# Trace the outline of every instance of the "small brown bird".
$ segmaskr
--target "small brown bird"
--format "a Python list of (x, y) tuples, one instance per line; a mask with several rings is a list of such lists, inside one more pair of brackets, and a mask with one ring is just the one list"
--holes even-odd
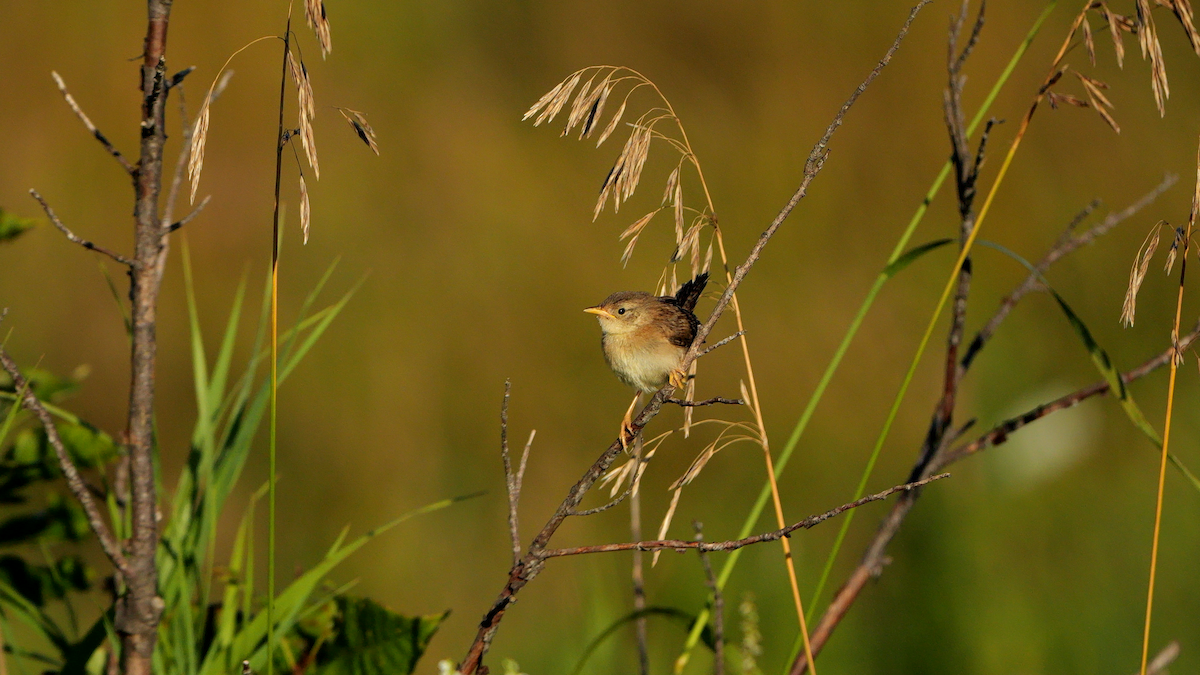
[[(596, 315), (602, 331), (602, 348), (606, 361), (622, 382), (637, 389), (641, 393), (654, 393), (670, 381), (673, 386), (681, 387), (687, 379), (680, 366), (683, 358), (693, 341), (700, 323), (693, 311), (709, 277), (703, 273), (683, 284), (674, 296), (655, 296), (645, 292), (616, 292), (598, 305), (583, 310)], [(636, 397), (622, 424), (622, 432), (628, 429), (633, 409), (637, 402)]]

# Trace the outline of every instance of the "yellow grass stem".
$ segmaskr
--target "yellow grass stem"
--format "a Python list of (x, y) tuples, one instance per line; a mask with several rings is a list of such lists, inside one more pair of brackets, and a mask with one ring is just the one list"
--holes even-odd
[[(1140, 675), (1146, 675), (1152, 612), (1161, 524), (1166, 467), (1168, 459), (1172, 416), (1179, 354), (1173, 354), (1170, 363), (1170, 372), (1157, 493), (1149, 578), (1143, 636), (1140, 671)], [(1198, 148), (1197, 165), (1197, 183), (1192, 210), (1183, 240), (1183, 246), (1177, 303), (1172, 336), (1173, 346), (1177, 348), (1184, 292), (1184, 284), (1189, 246), (1200, 198), (1200, 148)]]

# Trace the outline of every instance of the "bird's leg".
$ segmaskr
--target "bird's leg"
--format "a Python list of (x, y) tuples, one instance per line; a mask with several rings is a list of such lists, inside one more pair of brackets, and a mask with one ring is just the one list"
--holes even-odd
[(635, 396), (623, 418), (620, 429), (619, 437), (623, 448), (628, 450), (628, 445), (626, 439), (627, 434), (631, 439), (634, 435), (632, 427), (632, 417), (633, 413), (640, 401), (641, 392), (638, 392)]

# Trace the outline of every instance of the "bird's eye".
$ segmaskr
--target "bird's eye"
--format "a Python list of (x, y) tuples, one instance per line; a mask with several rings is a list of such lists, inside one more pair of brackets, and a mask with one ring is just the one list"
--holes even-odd
[(622, 315), (626, 313), (626, 309), (624, 308), (619, 308), (617, 313), (620, 315)]

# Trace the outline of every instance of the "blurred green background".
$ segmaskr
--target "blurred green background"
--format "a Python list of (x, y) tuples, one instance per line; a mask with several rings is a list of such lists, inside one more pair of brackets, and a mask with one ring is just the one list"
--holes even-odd
[[(334, 51), (324, 63), (309, 32), (300, 35), (316, 94), (322, 181), (311, 180), (312, 239), (299, 245), (293, 163), (284, 168), (290, 227), (284, 244), (281, 301), (286, 322), (333, 258), (341, 257), (329, 298), (368, 275), (365, 285), (281, 392), (279, 570), (284, 577), (316, 560), (347, 523), (358, 533), (422, 503), (483, 489), (487, 494), (391, 531), (334, 573), (395, 610), (423, 614), (453, 607), (422, 668), (462, 657), (478, 619), (504, 583), (509, 557), (497, 416), (504, 378), (512, 378), (511, 431), (517, 440), (537, 429), (520, 515), (528, 538), (612, 437), (629, 396), (601, 359), (596, 321), (578, 311), (617, 289), (650, 289), (671, 250), (669, 224), (655, 223), (623, 270), (617, 233), (658, 201), (670, 154), (656, 144), (639, 192), (622, 212), (590, 221), (596, 191), (623, 141), (622, 131), (598, 150), (519, 120), (527, 107), (577, 67), (605, 63), (635, 67), (659, 84), (682, 117), (711, 187), (732, 259), (739, 261), (797, 185), (805, 156), (837, 108), (884, 51), (909, 10), (908, 2), (330, 2)], [(928, 490), (890, 550), (894, 561), (864, 593), (823, 654), (821, 672), (972, 673), (1127, 673), (1138, 667), (1158, 458), (1112, 400), (1090, 400), (1016, 434), (1008, 444), (953, 467), (953, 478)], [(925, 9), (895, 59), (847, 117), (824, 170), (742, 287), (741, 298), (770, 438), (780, 448), (877, 271), (949, 151), (941, 109), (948, 17), (959, 3), (938, 2)], [(1152, 271), (1132, 330), (1117, 325), (1129, 265), (1148, 228), (1159, 219), (1187, 220), (1200, 118), (1200, 64), (1173, 16), (1157, 13), (1172, 95), (1161, 120), (1133, 37), (1121, 71), (1099, 27), (1097, 68), (1077, 49), (1067, 61), (1110, 83), (1120, 136), (1087, 109), (1039, 110), (981, 234), (1030, 258), (1039, 258), (1074, 214), (1094, 197), (1119, 210), (1174, 172), (1181, 181), (1153, 206), (1056, 266), (1048, 276), (1124, 369), (1165, 348), (1174, 307), (1173, 283)], [(36, 187), (76, 233), (127, 253), (132, 250), (129, 182), (64, 105), (48, 73), (58, 70), (84, 109), (121, 150), (136, 155), (138, 58), (145, 21), (142, 3), (0, 2), (5, 46), (0, 59), (0, 205), (23, 216), (42, 215), (25, 191)], [(200, 194), (214, 201), (184, 232), (193, 255), (203, 324), (214, 341), (243, 271), (258, 289), (268, 261), (279, 48), (268, 41), (235, 58), (232, 84), (214, 109)], [(123, 428), (128, 381), (126, 337), (98, 261), (44, 224), (0, 252), (0, 305), (9, 307), (10, 351), (62, 374), (89, 363), (93, 371), (72, 409), (116, 435)], [(947, 247), (915, 264), (885, 288), (781, 481), (785, 511), (792, 520), (847, 502), (954, 257)], [(567, 673), (592, 637), (631, 607), (627, 554), (554, 560), (511, 610), (493, 646), (493, 662), (511, 655), (530, 673)], [(1099, 378), (1085, 351), (1048, 296), (1034, 293), (1019, 306), (968, 377), (957, 417), (988, 425)], [(1180, 639), (1179, 673), (1200, 670), (1200, 494), (1169, 471), (1151, 651)], [(285, 3), (178, 1), (167, 48), (170, 71), (196, 64), (186, 89), (192, 111), (227, 55), (251, 39), (282, 30)], [(179, 245), (174, 246), (159, 311), (158, 421), (167, 477), (181, 463), (195, 415)], [(671, 535), (689, 537), (692, 519), (704, 521), (709, 539), (733, 537), (764, 479), (761, 454), (745, 443), (722, 452), (684, 493)], [(752, 591), (762, 616), (764, 673), (780, 672), (797, 630), (779, 546), (748, 549), (727, 591), (729, 637), (738, 640), (736, 603)], [(992, 109), (1001, 119), (981, 183), (987, 186), (1077, 7), (1056, 9)], [(902, 483), (923, 437), (939, 386), (942, 337), (936, 337), (868, 487)], [(1043, 2), (995, 3), (967, 72), (966, 106), (969, 117), (1043, 7)], [(704, 601), (703, 575), (695, 557), (666, 554), (646, 578), (650, 602), (696, 611)], [(646, 529), (652, 533), (670, 500), (667, 489), (709, 437), (664, 444), (643, 483)], [(979, 249), (967, 332), (971, 335), (1024, 273), (992, 249)], [(1173, 450), (1199, 469), (1196, 369), (1191, 359), (1180, 375)], [(567, 525), (555, 540), (564, 545), (627, 540), (629, 515), (623, 507)], [(793, 538), (804, 597), (809, 597), (837, 528), (828, 524)], [(731, 346), (704, 359), (699, 395), (736, 395), (741, 355)], [(874, 504), (859, 513), (830, 583), (841, 584), (886, 507)], [(630, 629), (602, 647), (586, 672), (634, 672), (636, 655)], [(914, 243), (956, 233), (957, 211), (948, 187), (934, 204)], [(684, 637), (674, 625), (650, 620), (653, 672), (666, 672)], [(380, 158), (359, 144), (332, 105), (364, 110), (379, 136)], [(1150, 420), (1160, 427), (1166, 388), (1165, 370), (1132, 387)], [(266, 476), (265, 443), (243, 483), (243, 500)], [(670, 410), (651, 426), (661, 432), (682, 418)], [(1118, 0), (1113, 10), (1133, 14), (1133, 2)], [(706, 654), (688, 672), (706, 672)]]

